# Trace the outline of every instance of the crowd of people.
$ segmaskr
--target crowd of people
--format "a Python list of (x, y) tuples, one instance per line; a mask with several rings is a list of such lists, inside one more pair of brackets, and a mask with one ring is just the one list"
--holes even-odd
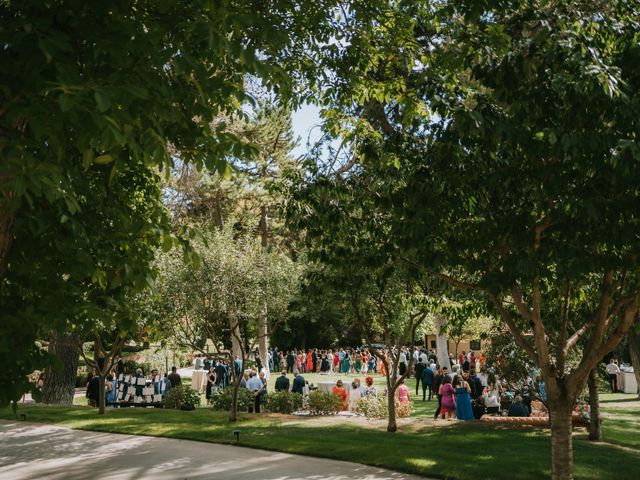
[[(403, 378), (396, 391), (397, 403), (410, 402), (409, 388), (403, 379), (415, 378), (415, 396), (425, 402), (437, 401), (432, 418), (471, 420), (487, 415), (530, 416), (532, 396), (515, 391), (501, 384), (495, 373), (492, 359), (479, 352), (462, 352), (456, 357), (449, 355), (450, 366), (440, 367), (435, 351), (422, 348), (404, 348), (397, 352), (384, 352), (381, 358), (364, 347), (359, 349), (319, 349), (280, 351), (273, 347), (268, 353), (269, 371), (281, 371), (275, 382), (275, 391), (290, 391), (303, 394), (308, 392), (308, 384), (303, 375), (309, 373), (340, 375), (364, 375), (364, 386), (359, 378), (350, 379), (347, 384), (339, 378), (330, 392), (340, 400), (342, 410), (355, 411), (360, 398), (379, 395), (374, 383), (374, 374), (386, 375), (386, 368), (397, 368), (397, 373)], [(208, 402), (223, 389), (231, 385), (233, 377), (240, 378), (240, 387), (252, 392), (256, 400), (249, 411), (259, 413), (267, 395), (268, 374), (256, 352), (253, 366), (244, 370), (240, 358), (229, 362), (224, 359), (196, 355), (193, 361), (194, 370), (206, 372), (206, 397)], [(123, 363), (121, 359), (115, 363), (114, 371), (106, 376), (106, 403), (149, 401), (148, 393), (155, 399), (164, 399), (172, 387), (181, 384), (181, 379), (174, 366), (169, 376), (154, 370), (147, 375), (140, 369), (130, 375)], [(88, 381), (87, 394), (90, 404), (97, 404), (99, 397), (99, 378), (96, 372)], [(617, 377), (620, 371), (614, 359), (606, 367), (612, 391), (617, 391)], [(533, 370), (527, 383), (537, 382), (538, 394), (544, 399), (544, 384)]]

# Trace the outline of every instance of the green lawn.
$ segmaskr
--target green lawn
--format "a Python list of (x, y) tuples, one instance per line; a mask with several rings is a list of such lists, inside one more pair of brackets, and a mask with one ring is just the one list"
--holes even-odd
[[(435, 422), (427, 418), (405, 420), (399, 433), (387, 434), (379, 423), (359, 419), (325, 418), (316, 419), (290, 416), (241, 414), (238, 423), (230, 424), (223, 413), (203, 408), (190, 412), (150, 409), (109, 409), (104, 417), (97, 415), (95, 409), (83, 407), (49, 407), (28, 405), (19, 407), (19, 413), (26, 413), (28, 421), (53, 423), (79, 429), (181, 438), (212, 442), (233, 443), (233, 430), (242, 430), (240, 444), (245, 446), (354, 461), (434, 477), (466, 480), (471, 478), (494, 479), (540, 479), (550, 476), (550, 443), (547, 431), (533, 428), (507, 429), (484, 424)], [(637, 433), (640, 426), (640, 416), (637, 412), (638, 402), (621, 402), (619, 397), (603, 395), (603, 409), (607, 418), (604, 424), (605, 442), (595, 444), (587, 441), (585, 432), (574, 436), (576, 479), (616, 479), (636, 478), (640, 467), (640, 444)], [(15, 419), (9, 409), (0, 410), (0, 419)], [(632, 448), (620, 448), (620, 443)]]

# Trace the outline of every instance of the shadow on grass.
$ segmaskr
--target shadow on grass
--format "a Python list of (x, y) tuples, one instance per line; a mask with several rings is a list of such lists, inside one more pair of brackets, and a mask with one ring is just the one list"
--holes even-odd
[[(472, 478), (504, 480), (534, 480), (550, 477), (550, 442), (548, 430), (536, 428), (513, 428), (470, 422), (462, 422), (440, 427), (425, 426), (411, 432), (388, 433), (351, 424), (333, 422), (321, 425), (307, 425), (303, 422), (284, 422), (280, 419), (243, 414), (237, 423), (227, 422), (226, 413), (202, 409), (191, 412), (159, 410), (114, 410), (101, 417), (94, 410), (63, 407), (33, 407), (24, 410), (30, 420), (56, 423), (78, 429), (186, 439), (217, 443), (233, 444), (233, 430), (241, 430), (239, 446), (350, 461), (433, 477), (466, 480)], [(575, 477), (587, 480), (619, 480), (625, 478), (635, 478), (640, 468), (640, 451), (624, 450), (610, 444), (593, 444), (577, 437), (574, 441), (575, 463)], [(626, 434), (627, 425), (620, 425), (619, 433)], [(5, 411), (0, 410), (0, 418), (8, 418)]]
[(640, 400), (640, 396), (636, 396), (632, 398), (618, 399), (612, 399), (600, 400), (601, 405), (602, 404), (613, 403), (622, 403), (635, 402), (639, 402)]

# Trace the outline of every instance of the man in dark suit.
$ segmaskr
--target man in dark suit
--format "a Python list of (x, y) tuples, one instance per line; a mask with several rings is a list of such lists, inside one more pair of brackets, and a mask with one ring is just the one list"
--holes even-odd
[(215, 367), (216, 375), (216, 384), (221, 388), (227, 388), (228, 384), (229, 371), (227, 365), (220, 360)]
[(275, 390), (276, 392), (281, 391), (287, 391), (289, 390), (290, 382), (286, 375), (286, 371), (282, 369), (281, 374), (281, 376), (276, 379), (275, 386)]
[(286, 360), (287, 372), (287, 373), (291, 373), (293, 372), (294, 358), (293, 353), (291, 352), (287, 352)]
[(174, 365), (174, 367), (172, 367), (171, 372), (168, 376), (169, 381), (170, 380), (172, 387), (178, 386), (181, 385), (181, 376), (177, 373), (177, 369)]
[(294, 393), (298, 393), (302, 395), (304, 391), (304, 388), (306, 384), (305, 380), (301, 375), (296, 373), (293, 382), (291, 391)]
[(438, 418), (441, 412), (441, 396), (439, 392), (440, 386), (443, 384), (445, 376), (449, 375), (448, 371), (448, 367), (444, 367), (441, 371), (439, 366), (437, 366), (434, 378), (432, 384), (432, 390), (437, 397), (438, 405), (436, 410), (434, 414), (434, 419)]
[(318, 358), (317, 349), (314, 349), (312, 353), (312, 358), (313, 372), (316, 372), (317, 370), (317, 364)]
[(482, 396), (484, 388), (481, 381), (479, 377), (477, 377), (475, 368), (471, 367), (468, 378), (464, 378), (469, 383), (471, 391), (471, 399), (475, 400)]
[(419, 387), (422, 381), (422, 375), (424, 370), (426, 366), (422, 361), (420, 358), (418, 362), (415, 366), (414, 376), (416, 379), (416, 395), (418, 395), (419, 391)]

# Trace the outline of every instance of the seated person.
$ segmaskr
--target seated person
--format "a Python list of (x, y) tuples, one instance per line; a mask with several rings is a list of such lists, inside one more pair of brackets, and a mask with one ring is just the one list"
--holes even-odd
[(483, 396), (480, 396), (472, 402), (472, 407), (473, 415), (475, 419), (480, 419), (486, 412), (487, 414), (487, 410), (485, 406), (485, 401)]
[(495, 388), (486, 388), (483, 394), (484, 402), (488, 414), (498, 414), (500, 411), (500, 395), (498, 390), (494, 387)]
[(513, 403), (509, 406), (508, 413), (508, 417), (529, 417), (530, 413), (528, 409), (524, 403), (522, 397), (518, 394), (514, 399)]

